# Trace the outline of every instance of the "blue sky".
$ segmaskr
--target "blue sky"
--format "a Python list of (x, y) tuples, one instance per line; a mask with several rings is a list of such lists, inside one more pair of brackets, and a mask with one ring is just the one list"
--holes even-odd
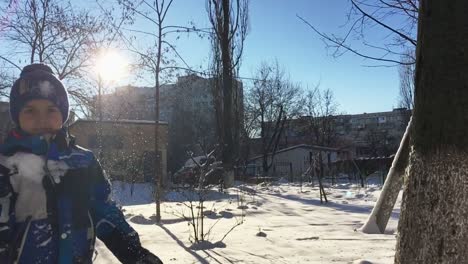
[[(346, 16), (350, 4), (348, 0), (250, 0), (250, 32), (246, 39), (243, 60), (240, 72), (241, 77), (252, 77), (257, 67), (264, 61), (272, 62), (277, 59), (280, 65), (288, 72), (292, 81), (299, 83), (305, 88), (314, 86), (320, 82), (320, 88), (333, 90), (341, 112), (352, 114), (367, 112), (390, 111), (397, 106), (399, 84), (398, 67), (368, 67), (376, 63), (348, 53), (334, 59), (329, 53), (320, 37), (313, 32), (310, 28), (297, 18), (296, 14), (302, 16), (322, 32), (341, 34), (345, 29)], [(173, 5), (167, 16), (166, 25), (188, 25), (188, 21), (192, 21), (199, 27), (209, 27), (206, 9), (206, 0), (174, 0)], [(201, 39), (193, 35), (182, 35), (178, 40), (174, 41), (178, 51), (191, 67), (196, 68), (206, 69), (209, 63), (210, 45), (208, 39)], [(369, 40), (377, 44), (382, 43), (386, 37), (381, 29), (375, 28), (370, 31)], [(141, 29), (149, 30), (151, 25), (137, 21), (136, 26)], [(139, 43), (143, 45), (145, 39), (139, 35)], [(94, 0), (86, 0), (88, 6), (93, 4)]]
[[(343, 31), (342, 25), (346, 23), (346, 14), (349, 9), (349, 1), (343, 0), (250, 0), (250, 32), (246, 40), (242, 66), (239, 74), (244, 77), (251, 77), (262, 61), (278, 61), (290, 75), (291, 79), (295, 82), (301, 83), (303, 87), (313, 87), (319, 82), (322, 89), (332, 88), (341, 111), (352, 114), (367, 112), (388, 111), (397, 106), (397, 99), (399, 86), (398, 67), (366, 67), (374, 64), (352, 54), (345, 54), (337, 59), (329, 55), (322, 40), (315, 33), (296, 17), (297, 13), (322, 31), (332, 33), (338, 33)], [(175, 0), (168, 16), (168, 23), (185, 24), (188, 20), (192, 21), (198, 26), (209, 27), (205, 6), (205, 0)], [(193, 66), (206, 65), (209, 61), (209, 43), (207, 39), (202, 40), (192, 37), (183, 36), (176, 44), (179, 51), (188, 63)], [(377, 29), (373, 38), (377, 43), (385, 36), (379, 36)]]

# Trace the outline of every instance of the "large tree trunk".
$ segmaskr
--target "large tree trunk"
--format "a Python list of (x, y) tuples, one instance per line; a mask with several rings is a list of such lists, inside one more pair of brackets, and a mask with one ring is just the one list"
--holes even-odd
[(161, 160), (159, 149), (159, 140), (160, 134), (159, 130), (160, 108), (160, 70), (162, 53), (162, 20), (159, 14), (158, 35), (158, 48), (156, 68), (155, 75), (155, 128), (154, 133), (155, 139), (154, 144), (155, 158), (154, 162), (155, 174), (155, 185), (156, 189), (155, 193), (156, 215), (156, 222), (160, 224), (161, 218), (161, 212), (160, 208), (161, 200), (161, 195), (163, 182), (162, 175), (161, 164), (160, 160)]
[(234, 181), (234, 173), (233, 166), (235, 154), (234, 152), (233, 129), (234, 129), (233, 122), (233, 70), (230, 49), (231, 51), (230, 34), (230, 4), (229, 0), (222, 0), (223, 21), (222, 25), (223, 25), (220, 42), (221, 49), (222, 65), (223, 95), (223, 135), (222, 158), (225, 170), (224, 181), (225, 187), (231, 187)]
[(468, 157), (467, 153), (468, 139), (468, 49), (468, 1), (462, 0), (440, 1), (422, 0), (420, 6), (416, 74), (415, 108), (413, 117), (414, 127), (411, 134), (408, 178), (405, 182), (405, 189), (399, 226), (399, 234), (395, 263), (468, 263)]

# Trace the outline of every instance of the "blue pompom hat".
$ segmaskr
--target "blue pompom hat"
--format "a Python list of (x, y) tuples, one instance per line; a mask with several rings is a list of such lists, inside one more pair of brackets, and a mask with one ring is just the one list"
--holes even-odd
[(19, 78), (15, 82), (10, 92), (10, 115), (13, 121), (19, 126), (19, 113), (27, 102), (34, 99), (44, 99), (49, 100), (55, 104), (61, 112), (64, 124), (68, 118), (69, 112), (69, 104), (67, 91), (62, 83), (53, 73), (52, 69), (45, 64), (39, 63), (24, 66)]

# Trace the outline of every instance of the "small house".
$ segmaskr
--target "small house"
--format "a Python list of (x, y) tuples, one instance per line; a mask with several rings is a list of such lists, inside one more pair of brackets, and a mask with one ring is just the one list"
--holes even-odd
[[(267, 161), (269, 165), (271, 165), (266, 176), (270, 177), (285, 178), (291, 181), (298, 180), (307, 170), (311, 165), (321, 161), (325, 168), (329, 168), (331, 164), (337, 160), (339, 154), (338, 149), (312, 145), (302, 144), (278, 150), (274, 155), (270, 152), (267, 156)], [(264, 175), (263, 170), (263, 162), (264, 158), (262, 154), (251, 159), (247, 171), (247, 176), (253, 176)]]

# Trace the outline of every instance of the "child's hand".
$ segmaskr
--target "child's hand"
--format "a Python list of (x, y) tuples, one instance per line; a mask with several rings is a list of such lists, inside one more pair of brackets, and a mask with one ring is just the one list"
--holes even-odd
[(143, 248), (141, 256), (143, 257), (135, 263), (137, 264), (163, 264), (163, 262), (155, 255), (149, 251)]

